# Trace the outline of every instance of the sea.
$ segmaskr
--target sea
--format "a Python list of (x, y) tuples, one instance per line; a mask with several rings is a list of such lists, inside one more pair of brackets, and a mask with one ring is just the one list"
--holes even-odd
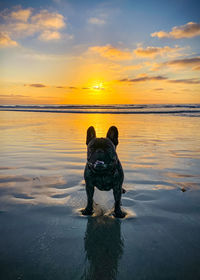
[(39, 112), (72, 113), (85, 113), (118, 114), (175, 114), (199, 116), (200, 112), (200, 104), (146, 104), (140, 105), (127, 104), (123, 105), (0, 105), (0, 111), (20, 111)]
[[(11, 280), (15, 279), (34, 280), (95, 280), (99, 279), (106, 280), (168, 280), (200, 280), (200, 274), (200, 104), (190, 104), (140, 105), (0, 105), (0, 279)], [(125, 219), (116, 219), (113, 215), (114, 200), (112, 191), (106, 192), (95, 189), (94, 198), (94, 214), (90, 217), (82, 216), (81, 211), (86, 205), (87, 200), (83, 175), (87, 157), (86, 132), (91, 124), (95, 128), (97, 137), (105, 137), (110, 126), (116, 125), (119, 132), (119, 142), (117, 152), (124, 171), (124, 179), (123, 188), (127, 191), (122, 196), (122, 208), (126, 215)]]

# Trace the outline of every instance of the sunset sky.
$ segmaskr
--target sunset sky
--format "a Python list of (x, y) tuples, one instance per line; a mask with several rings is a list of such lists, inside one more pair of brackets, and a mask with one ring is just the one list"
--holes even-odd
[(9, 0), (0, 2), (0, 56), (1, 64), (0, 75), (1, 79), (0, 94), (0, 104), (119, 104), (172, 103), (200, 103), (200, 0), (170, 0), (166, 1), (148, 0), (58, 0), (25, 1)]

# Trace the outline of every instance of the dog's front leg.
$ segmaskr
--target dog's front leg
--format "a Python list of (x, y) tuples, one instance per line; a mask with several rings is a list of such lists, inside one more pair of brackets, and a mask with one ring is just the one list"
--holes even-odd
[(115, 201), (115, 205), (114, 216), (118, 218), (124, 218), (126, 214), (121, 210), (121, 199), (122, 189), (121, 185), (117, 184), (113, 187), (113, 193)]
[(87, 200), (87, 204), (86, 208), (81, 211), (83, 215), (92, 215), (93, 213), (93, 200), (94, 190), (94, 186), (90, 183), (86, 183), (86, 188)]

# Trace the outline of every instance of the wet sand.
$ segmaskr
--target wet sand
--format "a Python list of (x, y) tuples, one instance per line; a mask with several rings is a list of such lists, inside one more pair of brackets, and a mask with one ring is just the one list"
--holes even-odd
[[(118, 279), (122, 280), (143, 279), (200, 279), (200, 147), (200, 126), (199, 117), (167, 115), (63, 114), (57, 114), (33, 112), (0, 112), (0, 150), (0, 279)], [(95, 191), (95, 213), (93, 217), (82, 217), (79, 210), (87, 204), (83, 178), (83, 172), (86, 159), (86, 147), (85, 143), (86, 131), (91, 124), (95, 127), (98, 136), (103, 137), (111, 125), (116, 125), (119, 130), (119, 145), (117, 149), (125, 174), (124, 188), (128, 191), (123, 195), (122, 204), (127, 214), (126, 219), (116, 219), (112, 217), (113, 197), (112, 192)]]

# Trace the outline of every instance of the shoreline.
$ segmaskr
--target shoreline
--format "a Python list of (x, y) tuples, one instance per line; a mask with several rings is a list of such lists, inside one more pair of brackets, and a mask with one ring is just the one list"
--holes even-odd
[(1, 111), (3, 112), (5, 111), (10, 112), (8, 111), (15, 112), (29, 112), (48, 113), (61, 113), (84, 114), (168, 114), (166, 115), (171, 114), (173, 115), (178, 114), (199, 114), (200, 112), (200, 110), (195, 110), (191, 111), (185, 110), (167, 111), (134, 111), (136, 112), (130, 111), (125, 111), (121, 112), (117, 111), (110, 111), (112, 112), (106, 111), (77, 111), (67, 111), (45, 110), (37, 110), (31, 109), (27, 110), (19, 109), (0, 109), (0, 113)]

